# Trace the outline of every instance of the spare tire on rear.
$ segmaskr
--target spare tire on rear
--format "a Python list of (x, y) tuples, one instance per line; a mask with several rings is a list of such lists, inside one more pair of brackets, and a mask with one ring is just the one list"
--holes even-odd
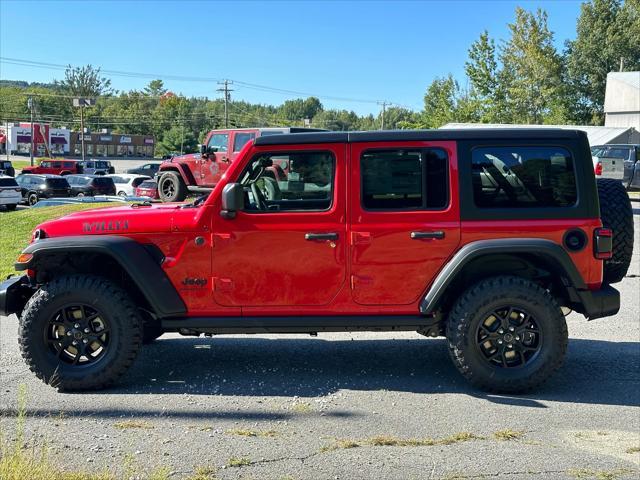
[(613, 230), (613, 247), (612, 258), (604, 262), (603, 282), (607, 284), (620, 282), (626, 275), (631, 261), (634, 238), (634, 228), (632, 206), (626, 190), (620, 181), (609, 179), (598, 179), (597, 184), (600, 207), (601, 219), (604, 227)]

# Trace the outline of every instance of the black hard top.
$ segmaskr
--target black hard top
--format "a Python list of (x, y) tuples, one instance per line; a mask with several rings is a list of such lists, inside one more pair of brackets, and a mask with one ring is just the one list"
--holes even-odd
[(466, 129), (405, 130), (363, 131), (347, 132), (328, 132), (285, 134), (258, 137), (255, 141), (256, 145), (306, 144), (313, 143), (348, 143), (371, 142), (416, 141), (461, 140), (494, 139), (574, 139), (580, 137), (586, 138), (586, 133), (580, 130), (549, 128), (470, 128)]

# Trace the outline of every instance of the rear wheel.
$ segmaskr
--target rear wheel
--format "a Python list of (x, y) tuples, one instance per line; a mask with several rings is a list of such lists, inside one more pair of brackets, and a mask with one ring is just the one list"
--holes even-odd
[(178, 173), (174, 172), (167, 172), (162, 174), (158, 183), (158, 191), (160, 199), (164, 202), (178, 202), (183, 201), (187, 197), (188, 191), (186, 184)]
[(604, 262), (603, 281), (608, 284), (620, 282), (626, 275), (631, 262), (634, 239), (634, 228), (632, 207), (628, 194), (621, 182), (611, 179), (598, 179), (597, 183), (600, 205), (601, 219), (604, 227), (613, 230), (613, 239), (612, 258)]
[(476, 387), (489, 391), (517, 393), (533, 389), (546, 380), (561, 364), (567, 348), (568, 336), (566, 323), (560, 307), (550, 293), (535, 283), (523, 278), (511, 276), (501, 276), (483, 280), (467, 290), (458, 300), (451, 311), (447, 325), (447, 335), (451, 358), (462, 375)]
[(119, 191), (117, 195), (122, 197), (126, 197), (127, 196), (126, 192), (122, 191)]
[(104, 278), (85, 275), (62, 276), (44, 285), (31, 297), (22, 314), (18, 336), (22, 354), (28, 366), (41, 380), (61, 390), (83, 390), (103, 388), (115, 382), (128, 368), (136, 357), (142, 338), (142, 322), (135, 306), (127, 294), (119, 287)]
[(27, 201), (28, 201), (28, 205), (31, 206), (35, 205), (38, 201), (38, 195), (35, 193), (29, 193)]

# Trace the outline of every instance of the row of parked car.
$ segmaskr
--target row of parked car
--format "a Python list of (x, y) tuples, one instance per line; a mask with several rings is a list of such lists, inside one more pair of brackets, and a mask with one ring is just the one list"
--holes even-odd
[(34, 174), (21, 174), (15, 177), (0, 174), (0, 205), (4, 205), (9, 210), (15, 210), (18, 204), (36, 205), (41, 199), (79, 197), (102, 195), (108, 196), (158, 198), (156, 182), (151, 177), (135, 174), (83, 175), (75, 174), (70, 175)]

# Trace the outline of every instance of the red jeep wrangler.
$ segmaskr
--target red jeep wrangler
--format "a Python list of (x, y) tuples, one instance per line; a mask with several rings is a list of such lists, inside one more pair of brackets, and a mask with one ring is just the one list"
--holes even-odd
[[(143, 204), (75, 213), (37, 226), (31, 243), (17, 259), (16, 269), (26, 274), (0, 283), (0, 315), (20, 315), (19, 342), (26, 363), (39, 378), (63, 390), (99, 389), (115, 382), (131, 365), (142, 343), (152, 341), (166, 331), (185, 335), (252, 333), (311, 333), (334, 331), (414, 331), (429, 336), (446, 336), (454, 364), (475, 387), (516, 393), (536, 387), (561, 365), (569, 340), (564, 314), (573, 309), (590, 319), (615, 315), (620, 307), (619, 292), (609, 285), (622, 279), (629, 265), (633, 234), (631, 205), (619, 181), (603, 181), (598, 195), (587, 138), (580, 130), (463, 130), (300, 133), (259, 137), (247, 143), (208, 197), (189, 204)], [(274, 164), (285, 172), (274, 179)]]
[(210, 192), (237, 157), (245, 144), (261, 136), (273, 135), (289, 133), (318, 132), (327, 130), (304, 128), (284, 127), (277, 128), (226, 129), (210, 131), (201, 147), (200, 153), (175, 156), (164, 161), (156, 174), (160, 199), (164, 202), (179, 202), (185, 200), (189, 192), (205, 193)]
[(40, 161), (39, 165), (23, 167), (21, 174), (44, 174), (61, 175), (80, 174), (84, 172), (81, 162), (75, 160), (57, 159), (47, 159)]

